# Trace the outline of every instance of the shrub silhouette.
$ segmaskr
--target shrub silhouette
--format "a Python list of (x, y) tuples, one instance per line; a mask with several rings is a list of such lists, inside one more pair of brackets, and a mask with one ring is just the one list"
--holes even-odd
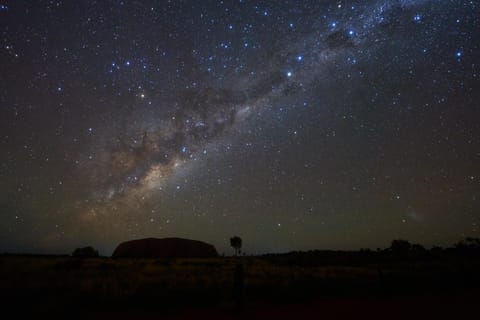
[(478, 253), (480, 253), (480, 239), (478, 238), (477, 238), (468, 237), (464, 239), (455, 244), (454, 246), (457, 251), (457, 252), (469, 254)]
[(410, 251), (412, 247), (412, 246), (408, 241), (400, 239), (396, 239), (398, 240), (394, 240), (391, 242), (390, 251), (395, 255), (402, 256), (407, 255)]
[(413, 258), (423, 257), (427, 254), (427, 250), (423, 246), (419, 244), (411, 244), (408, 240), (396, 239), (391, 242), (391, 246), (388, 249), (394, 256), (404, 258), (408, 257)]
[(426, 250), (422, 245), (418, 244), (412, 244), (410, 250), (413, 255), (418, 256), (424, 255), (426, 252)]
[(93, 248), (94, 247), (88, 246), (86, 247), (81, 248), (77, 248), (73, 251), (72, 255), (73, 257), (84, 258), (98, 257), (99, 255), (98, 251)]

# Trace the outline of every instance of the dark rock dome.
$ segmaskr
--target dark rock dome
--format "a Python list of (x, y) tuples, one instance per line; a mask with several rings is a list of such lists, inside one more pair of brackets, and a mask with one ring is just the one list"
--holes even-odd
[(198, 258), (217, 257), (218, 254), (214, 246), (201, 241), (179, 238), (164, 238), (162, 239), (152, 238), (133, 240), (120, 243), (111, 256), (115, 258), (178, 258), (176, 257), (190, 258), (194, 257)]

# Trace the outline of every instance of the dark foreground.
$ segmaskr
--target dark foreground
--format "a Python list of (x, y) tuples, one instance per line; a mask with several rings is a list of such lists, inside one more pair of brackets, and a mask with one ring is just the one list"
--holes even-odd
[(28, 313), (32, 312), (64, 316), (86, 316), (90, 318), (141, 319), (175, 318), (228, 319), (242, 318), (261, 319), (272, 317), (279, 319), (300, 317), (333, 319), (344, 318), (393, 319), (418, 318), (465, 319), (476, 314), (480, 295), (480, 259), (476, 256), (447, 255), (422, 257), (379, 257), (372, 254), (330, 253), (311, 255), (292, 255), (257, 257), (200, 259), (123, 259), (98, 258), (82, 259), (67, 257), (23, 256), (0, 256), (0, 297), (4, 312)]
[(228, 306), (213, 308), (199, 308), (180, 311), (176, 313), (148, 312), (109, 312), (92, 314), (92, 319), (160, 319), (262, 319), (475, 319), (478, 315), (479, 296), (480, 291), (459, 293), (452, 295), (444, 295), (377, 297), (356, 297), (322, 298), (315, 301), (303, 303), (251, 305), (243, 311), (238, 312)]

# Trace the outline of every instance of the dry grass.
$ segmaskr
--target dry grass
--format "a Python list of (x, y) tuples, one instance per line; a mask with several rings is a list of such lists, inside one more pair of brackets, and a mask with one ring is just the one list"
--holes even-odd
[(447, 284), (448, 288), (464, 285), (465, 273), (471, 283), (478, 283), (478, 264), (472, 265), (467, 273), (449, 264), (415, 263), (384, 265), (381, 272), (378, 264), (359, 266), (326, 265), (318, 266), (293, 266), (286, 264), (275, 264), (266, 259), (252, 257), (197, 259), (120, 259), (100, 258), (82, 259), (67, 257), (54, 257), (0, 256), (0, 287), (3, 297), (51, 297), (56, 301), (63, 299), (71, 301), (80, 301), (111, 302), (117, 305), (132, 304), (136, 301), (148, 302), (156, 306), (168, 307), (177, 303), (186, 304), (217, 304), (232, 300), (232, 295), (235, 266), (242, 263), (244, 271), (244, 292), (249, 300), (296, 301), (313, 297), (352, 294), (375, 295), (398, 289), (413, 288), (417, 290), (419, 285), (429, 286)]

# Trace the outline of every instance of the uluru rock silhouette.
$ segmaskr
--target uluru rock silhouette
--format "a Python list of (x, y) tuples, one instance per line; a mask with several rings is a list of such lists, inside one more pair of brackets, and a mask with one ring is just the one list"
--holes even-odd
[(123, 242), (118, 245), (112, 254), (112, 258), (198, 258), (217, 257), (218, 254), (214, 246), (201, 241), (181, 238), (147, 238)]

